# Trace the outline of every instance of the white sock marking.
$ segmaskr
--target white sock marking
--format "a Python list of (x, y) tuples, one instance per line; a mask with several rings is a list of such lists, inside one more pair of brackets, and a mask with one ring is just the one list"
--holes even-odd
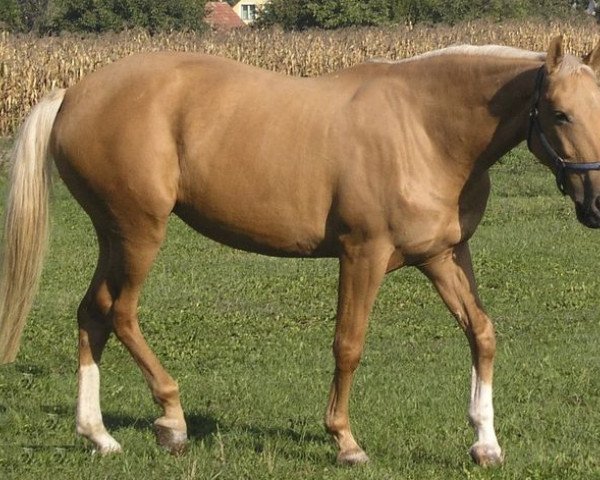
[(494, 428), (494, 413), (492, 397), (492, 385), (481, 381), (476, 372), (474, 367), (472, 373), (471, 396), (471, 401), (469, 409), (469, 417), (475, 429), (478, 444), (484, 444), (495, 448), (499, 448)]
[(79, 385), (77, 409), (77, 429), (78, 433), (86, 437), (92, 441), (100, 453), (105, 453), (121, 451), (121, 445), (107, 432), (103, 423), (100, 405), (100, 373), (97, 364), (93, 364), (80, 366), (78, 374)]

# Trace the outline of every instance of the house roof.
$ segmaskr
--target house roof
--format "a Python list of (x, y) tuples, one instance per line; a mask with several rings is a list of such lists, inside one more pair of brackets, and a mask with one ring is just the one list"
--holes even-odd
[(216, 29), (228, 30), (236, 28), (245, 27), (245, 23), (241, 19), (234, 11), (228, 3), (216, 1), (208, 1), (205, 6), (205, 21), (212, 27)]

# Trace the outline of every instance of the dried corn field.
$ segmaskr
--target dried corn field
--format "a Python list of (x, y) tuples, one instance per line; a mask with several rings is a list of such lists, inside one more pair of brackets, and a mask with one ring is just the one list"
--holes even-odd
[(527, 22), (498, 24), (477, 22), (454, 27), (399, 27), (380, 29), (355, 29), (335, 31), (315, 31), (299, 33), (248, 30), (224, 34), (211, 33), (200, 36), (189, 33), (175, 33), (150, 36), (142, 32), (129, 32), (121, 34), (79, 37), (74, 35), (44, 38), (14, 35), (0, 31), (0, 136), (11, 135), (31, 106), (44, 94), (54, 88), (72, 85), (85, 74), (107, 63), (136, 52), (164, 50), (194, 51), (220, 55), (265, 68), (293, 75), (308, 76), (316, 75), (352, 65), (373, 57), (392, 59), (404, 58), (430, 50), (458, 43), (511, 45), (532, 50), (543, 50), (552, 36), (563, 32), (571, 52), (581, 54), (591, 48), (597, 29), (593, 22), (570, 23), (545, 23)]

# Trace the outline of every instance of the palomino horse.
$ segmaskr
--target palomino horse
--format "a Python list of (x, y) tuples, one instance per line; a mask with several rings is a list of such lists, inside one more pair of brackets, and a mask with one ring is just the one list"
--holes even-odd
[[(334, 343), (335, 369), (324, 423), (339, 447), (338, 462), (356, 464), (369, 459), (351, 434), (348, 409), (352, 379), (362, 353), (369, 313), (384, 275), (407, 264), (419, 268), (432, 282), (466, 334), (472, 353), (472, 378), (469, 414), (477, 438), (470, 451), (477, 464), (499, 464), (503, 457), (493, 426), (492, 381), (496, 335), (477, 295), (468, 243), (484, 213), (490, 186), (488, 167), (527, 137), (532, 152), (555, 173), (560, 189), (573, 198), (580, 223), (600, 228), (600, 163), (600, 134), (600, 92), (594, 72), (600, 68), (600, 44), (582, 61), (564, 53), (560, 36), (552, 41), (546, 54), (496, 46), (448, 48), (399, 62), (371, 62), (317, 78), (291, 78), (203, 54), (165, 53), (132, 56), (93, 73), (73, 87), (50, 94), (33, 109), (16, 141), (5, 232), (0, 339), (0, 362), (13, 361), (40, 270), (47, 220), (50, 153), (65, 184), (92, 220), (99, 242), (98, 266), (78, 310), (79, 350), (77, 429), (102, 453), (122, 450), (104, 426), (99, 401), (99, 362), (109, 334), (113, 331), (138, 363), (163, 414), (155, 423), (159, 442), (175, 453), (183, 448), (187, 434), (178, 388), (148, 346), (138, 326), (137, 309), (141, 287), (164, 237), (168, 217), (173, 212), (201, 234), (233, 247), (277, 257), (339, 257), (339, 299)], [(230, 135), (235, 125), (244, 125), (244, 136)]]

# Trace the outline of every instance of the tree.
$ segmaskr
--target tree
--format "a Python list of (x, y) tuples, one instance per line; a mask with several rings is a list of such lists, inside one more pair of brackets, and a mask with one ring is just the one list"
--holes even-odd
[(127, 28), (140, 27), (152, 32), (167, 30), (202, 30), (205, 0), (0, 0), (0, 20), (14, 30), (35, 31), (39, 33), (57, 33), (63, 31), (91, 32), (118, 31)]
[(390, 18), (390, 0), (273, 0), (265, 6), (259, 17), (259, 25), (270, 25), (277, 24), (288, 30), (314, 27), (329, 28), (329, 29), (356, 25), (380, 25), (388, 22)]
[(318, 25), (313, 13), (309, 7), (309, 3), (305, 0), (270, 0), (260, 12), (256, 24), (258, 26), (264, 26), (279, 25), (287, 30), (299, 30), (318, 26)]
[[(313, 28), (336, 28), (349, 26), (378, 25), (398, 23), (439, 23), (454, 24), (458, 22), (480, 18), (490, 18), (498, 21), (513, 18), (564, 16), (576, 11), (582, 14), (590, 0), (353, 0), (271, 0), (259, 14), (258, 26), (280, 25), (286, 30)], [(117, 31), (127, 28), (140, 27), (152, 32), (167, 30), (202, 30), (205, 0), (0, 0), (0, 27), (18, 31), (33, 31), (41, 33), (53, 33), (63, 31), (101, 32), (109, 30)], [(237, 0), (226, 0), (230, 5), (235, 4)]]
[(308, 10), (312, 12), (317, 24), (325, 28), (336, 28), (350, 26), (356, 26), (379, 25), (388, 23), (390, 19), (390, 0), (367, 0), (363, 1), (349, 0), (325, 0), (323, 1), (309, 1), (307, 6)]
[(15, 30), (19, 31), (25, 28), (22, 17), (20, 8), (17, 0), (0, 0), (0, 28), (5, 28), (11, 30)]
[[(354, 25), (379, 25), (391, 23), (441, 23), (454, 24), (461, 21), (473, 20), (479, 18), (491, 18), (495, 20), (503, 20), (513, 18), (524, 18), (529, 16), (546, 17), (563, 16), (570, 13), (572, 1), (566, 0), (456, 0), (452, 1), (442, 0), (272, 0), (261, 16), (259, 24), (266, 25), (278, 24), (286, 29), (301, 29), (313, 27), (332, 28)], [(580, 6), (586, 0), (576, 0)]]

